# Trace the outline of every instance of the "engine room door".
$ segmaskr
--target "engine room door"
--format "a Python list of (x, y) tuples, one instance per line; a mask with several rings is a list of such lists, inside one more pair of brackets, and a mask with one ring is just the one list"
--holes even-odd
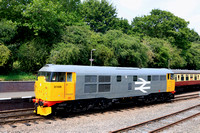
[(76, 73), (72, 72), (67, 72), (66, 75), (65, 92), (64, 90), (65, 95), (65, 99), (68, 100), (74, 100), (75, 98), (75, 93), (76, 79)]

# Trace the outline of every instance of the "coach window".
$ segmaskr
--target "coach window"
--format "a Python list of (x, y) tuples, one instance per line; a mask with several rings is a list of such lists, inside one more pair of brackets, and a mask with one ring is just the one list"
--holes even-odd
[(187, 77), (190, 75), (186, 74), (186, 80), (187, 82), (189, 78)]
[(72, 73), (67, 73), (67, 82), (72, 82)]
[(184, 76), (185, 75), (181, 74), (181, 81), (184, 81)]
[(121, 76), (118, 75), (117, 78), (117, 82), (121, 82)]
[(193, 80), (193, 74), (190, 74), (190, 80)]
[(133, 76), (133, 81), (137, 81), (137, 76)]
[(195, 80), (197, 80), (197, 74), (193, 75), (195, 76)]
[(151, 82), (151, 76), (149, 74), (147, 78), (149, 82), (150, 80)]

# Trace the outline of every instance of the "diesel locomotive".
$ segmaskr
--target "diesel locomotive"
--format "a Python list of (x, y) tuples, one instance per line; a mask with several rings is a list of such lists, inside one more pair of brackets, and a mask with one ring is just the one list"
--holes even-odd
[(86, 110), (97, 107), (100, 108), (104, 108), (108, 107), (114, 103), (124, 99), (135, 100), (142, 100), (147, 102), (156, 101), (163, 101), (172, 99), (174, 97), (175, 87), (175, 81), (173, 78), (173, 71), (166, 69), (139, 68), (119, 67), (107, 67), (89, 66), (67, 65), (59, 65), (47, 64), (39, 70), (38, 77), (34, 87), (35, 89), (35, 99), (33, 99), (35, 106), (35, 113), (41, 115), (46, 116), (60, 109), (64, 109), (67, 113), (74, 109)]

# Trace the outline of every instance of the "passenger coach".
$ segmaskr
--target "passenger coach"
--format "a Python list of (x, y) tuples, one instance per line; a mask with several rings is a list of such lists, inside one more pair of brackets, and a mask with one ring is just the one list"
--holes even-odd
[(166, 69), (160, 69), (138, 68), (131, 68), (109, 67), (86, 66), (66, 65), (56, 65), (48, 64), (39, 70), (38, 79), (35, 84), (35, 93), (36, 99), (34, 99), (36, 109), (36, 113), (42, 115), (48, 115), (52, 113), (52, 107), (54, 109), (58, 107), (63, 107), (67, 111), (76, 108), (81, 108), (88, 109), (93, 107), (98, 106), (106, 107), (110, 105), (114, 102), (124, 98), (135, 98), (154, 101), (155, 100), (164, 100), (173, 98), (173, 96), (175, 85), (175, 81), (172, 79), (173, 75), (173, 71)]
[(174, 73), (175, 84), (176, 90), (177, 92), (190, 91), (199, 91), (200, 89), (200, 70), (172, 70)]

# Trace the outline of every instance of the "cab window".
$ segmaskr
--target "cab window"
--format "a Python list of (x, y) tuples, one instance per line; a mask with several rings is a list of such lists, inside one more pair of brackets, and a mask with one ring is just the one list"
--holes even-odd
[(67, 82), (72, 82), (72, 73), (67, 73)]
[(147, 78), (148, 81), (151, 81), (151, 75), (148, 75)]
[(65, 73), (63, 72), (53, 72), (52, 76), (52, 80), (50, 81), (55, 82), (65, 82)]

